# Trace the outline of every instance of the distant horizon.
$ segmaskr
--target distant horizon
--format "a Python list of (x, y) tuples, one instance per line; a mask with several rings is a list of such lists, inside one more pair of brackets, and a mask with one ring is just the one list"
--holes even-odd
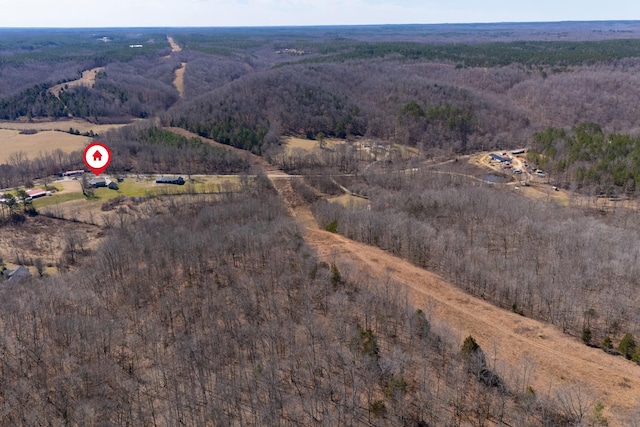
[(20, 2), (12, 2), (4, 7), (0, 22), (0, 28), (132, 28), (251, 27), (401, 25), (491, 24), (504, 23), (616, 22), (630, 22), (640, 20), (640, 3), (630, 4), (628, 0), (610, 0), (605, 4), (595, 0), (570, 0), (563, 2), (551, 0), (524, 0), (517, 2), (502, 0), (449, 0), (445, 2), (437, 0), (327, 0), (320, 2), (309, 0), (183, 0), (179, 2), (175, 0), (112, 0), (108, 2), (79, 2), (71, 0), (60, 0), (53, 2), (42, 0), (27, 0)]
[(561, 24), (565, 23), (576, 24), (603, 23), (635, 23), (640, 24), (640, 19), (627, 19), (623, 20), (607, 19), (601, 20), (569, 20), (547, 21), (506, 21), (484, 22), (448, 22), (426, 23), (398, 23), (344, 24), (294, 24), (272, 25), (143, 25), (121, 26), (114, 25), (108, 26), (23, 26), (0, 26), (0, 30), (84, 30), (107, 29), (212, 29), (220, 28), (223, 29), (266, 28), (328, 28), (337, 27), (341, 28), (350, 27), (383, 27), (406, 26), (439, 26), (504, 25), (550, 24)]

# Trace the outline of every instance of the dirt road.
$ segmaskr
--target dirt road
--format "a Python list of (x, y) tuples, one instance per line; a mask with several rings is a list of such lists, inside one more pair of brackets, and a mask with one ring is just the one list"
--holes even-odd
[(296, 198), (290, 184), (290, 180), (274, 179), (275, 185), (287, 201), (292, 213), (303, 227), (305, 239), (317, 252), (320, 258), (328, 262), (334, 262), (340, 269), (357, 269), (362, 274), (381, 279), (389, 278), (407, 288), (413, 305), (433, 314), (436, 319), (446, 322), (462, 342), (467, 335), (472, 335), (491, 359), (495, 358), (506, 363), (511, 367), (500, 373), (518, 382), (521, 391), (530, 386), (540, 395), (554, 394), (560, 390), (580, 383), (583, 395), (604, 403), (610, 426), (629, 426), (628, 416), (640, 409), (640, 367), (620, 357), (611, 356), (598, 349), (590, 348), (552, 326), (496, 307), (485, 301), (467, 294), (441, 277), (377, 248), (352, 241), (342, 236), (324, 231), (319, 229), (308, 206)]
[(181, 67), (175, 71), (175, 75), (173, 83), (181, 98), (184, 98), (185, 94), (184, 83), (184, 76), (186, 69), (187, 62), (181, 62)]
[(56, 85), (50, 88), (47, 92), (54, 94), (57, 98), (64, 87), (70, 88), (80, 86), (93, 87), (95, 83), (97, 73), (105, 69), (102, 67), (99, 67), (83, 71), (81, 78), (76, 80)]
[(167, 39), (171, 47), (173, 53), (174, 52), (180, 52), (182, 49), (175, 41), (171, 36), (167, 36)]

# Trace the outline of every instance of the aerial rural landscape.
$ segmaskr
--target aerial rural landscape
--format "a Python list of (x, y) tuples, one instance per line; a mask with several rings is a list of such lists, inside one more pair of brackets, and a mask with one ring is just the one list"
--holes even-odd
[[(0, 29), (0, 425), (103, 426), (640, 426), (640, 21), (273, 27)], [(109, 148), (109, 162), (102, 173), (92, 173), (84, 149), (97, 141)]]

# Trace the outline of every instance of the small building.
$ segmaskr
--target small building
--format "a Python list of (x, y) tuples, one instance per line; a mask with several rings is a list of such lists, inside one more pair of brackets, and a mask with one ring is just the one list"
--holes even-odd
[(81, 175), (86, 171), (82, 170), (70, 170), (72, 171), (67, 171), (63, 173), (62, 172), (62, 176), (74, 176)]
[(159, 177), (156, 179), (156, 183), (161, 184), (167, 184), (184, 185), (185, 183), (184, 179), (180, 176), (181, 177)]
[(514, 155), (523, 154), (527, 151), (524, 149), (514, 149), (516, 150), (511, 150), (510, 153)]
[(44, 190), (39, 189), (35, 189), (33, 190), (28, 190), (26, 191), (27, 195), (33, 199), (41, 197), (48, 195), (52, 194), (51, 193)]
[(488, 155), (492, 160), (496, 160), (502, 163), (503, 163), (509, 160), (501, 156), (494, 153), (492, 153)]
[(18, 282), (22, 280), (27, 279), (31, 277), (30, 271), (26, 268), (20, 265), (18, 268), (11, 270), (5, 270), (3, 273), (7, 279), (7, 281)]
[(105, 178), (95, 178), (88, 181), (88, 185), (93, 188), (96, 188), (107, 187), (107, 183)]
[(117, 190), (120, 188), (119, 187), (116, 182), (110, 179), (106, 178), (95, 178), (88, 181), (88, 185), (92, 188), (100, 188), (105, 187), (113, 190)]

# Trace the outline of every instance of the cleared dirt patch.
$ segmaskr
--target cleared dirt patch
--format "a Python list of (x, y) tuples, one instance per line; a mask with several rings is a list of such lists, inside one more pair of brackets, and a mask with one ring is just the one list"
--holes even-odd
[(180, 68), (175, 71), (174, 85), (180, 96), (180, 97), (184, 98), (185, 94), (184, 87), (184, 76), (186, 69), (186, 67), (187, 63), (183, 62), (182, 62)]
[(83, 149), (87, 143), (91, 142), (92, 138), (56, 131), (39, 131), (34, 134), (22, 134), (17, 130), (0, 129), (0, 164), (8, 161), (12, 153), (23, 152), (31, 159), (37, 157), (40, 153), (49, 152), (59, 149), (65, 152), (70, 152)]
[(92, 69), (83, 71), (81, 78), (76, 80), (56, 85), (50, 88), (48, 92), (53, 94), (58, 98), (61, 91), (75, 87), (82, 86), (89, 87), (93, 87), (95, 83), (97, 73), (104, 70), (103, 66)]

